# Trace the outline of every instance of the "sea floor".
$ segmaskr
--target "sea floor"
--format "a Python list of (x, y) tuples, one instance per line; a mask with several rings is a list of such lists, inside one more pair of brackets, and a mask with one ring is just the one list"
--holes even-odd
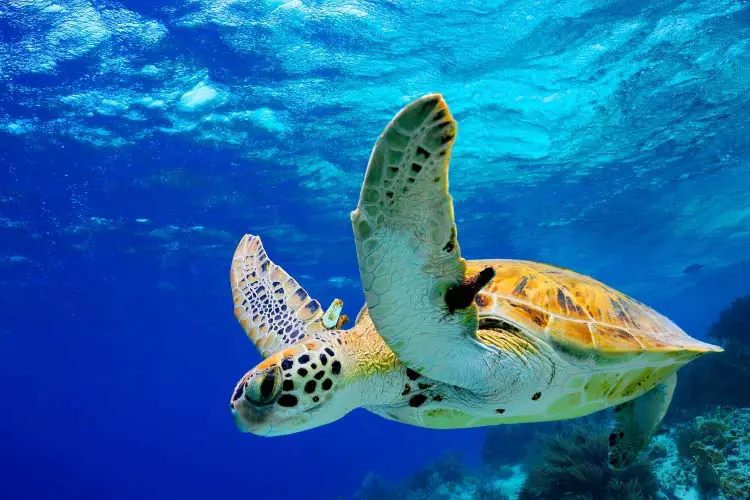
[(395, 485), (374, 476), (368, 477), (354, 498), (358, 500), (459, 500), (558, 499), (562, 498), (631, 500), (644, 499), (677, 500), (750, 500), (750, 409), (714, 408), (705, 414), (663, 426), (638, 464), (624, 474), (609, 470), (601, 459), (606, 455), (606, 436), (609, 428), (597, 420), (570, 425), (569, 431), (541, 434), (529, 445), (537, 450), (525, 463), (495, 464), (485, 463), (480, 471), (461, 466), (453, 454), (437, 460), (412, 478)]

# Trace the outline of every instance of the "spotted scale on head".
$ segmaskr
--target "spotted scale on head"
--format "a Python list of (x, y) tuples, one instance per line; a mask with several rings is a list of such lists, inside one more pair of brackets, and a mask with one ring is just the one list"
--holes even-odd
[[(289, 409), (298, 406), (302, 400), (312, 403), (318, 403), (331, 398), (336, 386), (336, 380), (340, 378), (344, 369), (333, 347), (319, 335), (316, 342), (308, 342), (304, 344), (306, 352), (291, 352), (281, 360), (280, 365), (284, 378), (281, 389), (281, 393), (276, 402), (280, 407)], [(242, 388), (238, 387), (236, 392), (240, 394)], [(311, 361), (318, 360), (319, 364)]]

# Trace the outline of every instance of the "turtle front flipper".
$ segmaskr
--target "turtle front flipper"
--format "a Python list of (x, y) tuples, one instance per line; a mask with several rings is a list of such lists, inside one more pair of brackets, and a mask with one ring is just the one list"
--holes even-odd
[(615, 423), (613, 431), (609, 434), (609, 447), (608, 462), (611, 469), (618, 470), (623, 470), (635, 463), (640, 453), (646, 449), (651, 438), (665, 415), (672, 398), (677, 380), (677, 374), (673, 374), (649, 391), (630, 401), (615, 406)]
[(478, 321), (474, 297), (481, 287), (493, 277), (491, 272), (475, 277), (466, 277), (466, 264), (460, 254), (447, 176), (450, 156), (457, 127), (441, 95), (431, 94), (418, 99), (399, 112), (379, 138), (371, 154), (357, 209), (351, 214), (361, 278), (369, 313), (379, 333), (401, 361), (413, 370), (440, 381), (478, 390), (487, 390), (481, 375), (471, 369), (470, 363), (487, 366), (481, 358), (488, 350), (474, 339)]
[[(273, 263), (268, 257), (258, 236), (246, 234), (240, 242), (234, 255), (230, 274), (236, 317), (245, 332), (264, 358), (293, 344), (306, 335), (326, 328), (323, 322), (323, 311), (318, 301), (311, 298), (299, 284), (279, 266)], [(334, 301), (329, 311), (330, 319), (334, 325), (339, 318), (341, 303)]]

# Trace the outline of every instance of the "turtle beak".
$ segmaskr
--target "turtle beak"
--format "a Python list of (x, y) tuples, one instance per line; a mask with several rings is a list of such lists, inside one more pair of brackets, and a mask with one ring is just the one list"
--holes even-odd
[(266, 436), (273, 435), (273, 425), (269, 423), (270, 411), (265, 407), (257, 407), (243, 398), (233, 401), (230, 405), (231, 412), (234, 421), (239, 430), (244, 433), (250, 433), (261, 436)]
[(232, 414), (233, 419), (236, 425), (241, 432), (246, 433), (252, 432), (251, 430), (240, 416), (236, 408), (234, 406), (234, 402), (230, 406)]
[(258, 428), (262, 427), (262, 423), (266, 412), (264, 408), (258, 407), (250, 402), (246, 396), (249, 386), (248, 382), (249, 378), (245, 376), (240, 381), (235, 388), (230, 403), (230, 408), (234, 422), (241, 432), (258, 434)]

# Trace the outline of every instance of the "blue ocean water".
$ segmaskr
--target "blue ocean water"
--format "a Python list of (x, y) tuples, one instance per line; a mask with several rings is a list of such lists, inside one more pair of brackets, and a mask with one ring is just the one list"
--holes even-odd
[[(228, 272), (234, 246), (246, 232), (261, 235), (269, 254), (325, 306), (338, 296), (353, 317), (363, 303), (350, 220), (371, 148), (388, 121), (404, 105), (427, 92), (442, 92), (460, 126), (449, 174), (462, 250), (466, 258), (519, 258), (554, 263), (593, 276), (656, 308), (701, 340), (724, 307), (750, 290), (750, 4), (743, 1), (437, 1), (103, 0), (0, 0), (0, 498), (240, 498), (315, 499), (353, 498), (368, 473), (402, 481), (447, 451), (457, 451), (478, 471), (486, 429), (436, 431), (396, 424), (360, 410), (333, 424), (285, 437), (263, 438), (238, 432), (226, 407), (237, 379), (261, 359), (234, 319)], [(508, 450), (527, 447), (527, 436), (508, 433)]]

